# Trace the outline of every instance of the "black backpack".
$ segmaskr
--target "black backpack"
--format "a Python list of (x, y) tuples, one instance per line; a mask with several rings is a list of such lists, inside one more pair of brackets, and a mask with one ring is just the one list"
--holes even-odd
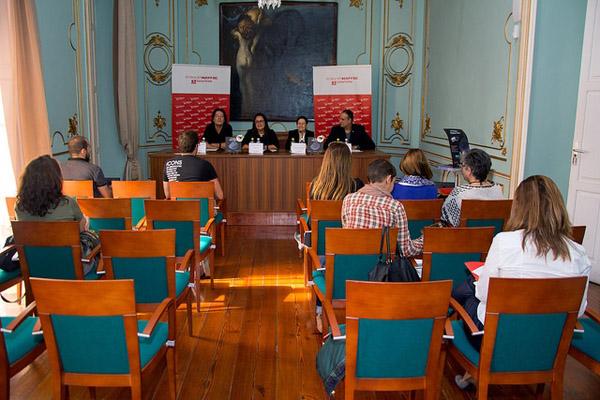
[[(16, 270), (20, 269), (20, 264), (18, 260), (13, 260), (13, 258), (17, 252), (17, 248), (13, 248), (0, 255), (0, 268), (6, 272), (12, 272)], [(14, 238), (12, 235), (7, 238), (5, 242), (4, 247), (14, 244)]]

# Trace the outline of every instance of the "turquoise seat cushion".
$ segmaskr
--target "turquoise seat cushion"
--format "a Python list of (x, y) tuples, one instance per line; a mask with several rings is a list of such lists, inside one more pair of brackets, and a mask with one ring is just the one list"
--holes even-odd
[(421, 235), (422, 237), (422, 232), (423, 228), (424, 228), (431, 225), (435, 222), (433, 219), (428, 219), (426, 220), (408, 220), (408, 226), (411, 239), (418, 239)]
[(429, 353), (431, 334), (433, 326), (433, 319), (394, 320), (360, 319), (359, 324), (358, 346), (357, 351), (356, 374), (357, 378), (403, 378), (424, 376)]
[(84, 280), (96, 280), (100, 279), (101, 276), (97, 274), (96, 270), (94, 269), (90, 271), (85, 275), (84, 276)]
[(0, 284), (11, 281), (12, 280), (22, 275), (20, 269), (18, 269), (14, 271), (8, 272), (1, 269), (0, 270)]
[(466, 227), (494, 227), (494, 235), (498, 234), (498, 233), (502, 232), (504, 223), (504, 219), (469, 219), (466, 223)]
[(128, 258), (112, 257), (112, 266), (115, 279), (133, 279), (136, 299), (136, 303), (159, 303), (168, 296), (169, 298), (166, 271), (166, 257)]
[(318, 233), (318, 243), (316, 244), (317, 248), (317, 255), (325, 255), (325, 232), (326, 228), (342, 228), (341, 220), (328, 221), (329, 220), (320, 220), (317, 227)]
[(186, 271), (177, 271), (175, 275), (176, 279), (175, 281), (176, 283), (176, 296), (178, 297), (184, 290), (186, 288), (189, 281), (190, 273)]
[(98, 232), (101, 230), (125, 230), (125, 218), (89, 218), (89, 229), (93, 231)]
[(319, 271), (315, 270), (312, 275), (313, 277), (313, 281), (314, 285), (316, 285), (321, 292), (321, 293), (325, 294), (326, 292), (325, 271)]
[(482, 258), (480, 253), (432, 253), (430, 280), (434, 281), (441, 280), (453, 280), (453, 289), (464, 282), (470, 274), (464, 263), (468, 261), (478, 261)]
[[(126, 374), (130, 372), (125, 337), (125, 331), (122, 316), (99, 316), (101, 317), (51, 315), (52, 322), (61, 363), (65, 372), (76, 373), (115, 374)], [(166, 342), (168, 333), (168, 323), (159, 322), (150, 338), (138, 338), (140, 351), (140, 361), (143, 368)], [(148, 322), (141, 320), (137, 322), (139, 333), (143, 330)]]
[(71, 280), (76, 279), (74, 266), (73, 264), (72, 249), (69, 247), (56, 247), (34, 246), (24, 246), (24, 250), (30, 276), (38, 278), (61, 279)]
[(132, 226), (136, 226), (139, 222), (145, 215), (144, 200), (147, 198), (131, 198), (132, 225)]
[(219, 224), (223, 222), (224, 218), (224, 215), (220, 211), (215, 214), (215, 224)]
[(189, 221), (161, 221), (157, 220), (153, 222), (153, 229), (176, 229), (176, 257), (183, 257), (187, 251), (194, 249), (194, 241), (193, 222)]
[(201, 235), (199, 239), (200, 240), (199, 249), (200, 253), (202, 253), (208, 250), (210, 247), (212, 243), (212, 237), (205, 235)]
[[(32, 330), (38, 318), (29, 317), (11, 333), (1, 333), (4, 337), (8, 358), (9, 365), (14, 363), (28, 354), (39, 344), (43, 342), (43, 335), (32, 335)], [(5, 328), (9, 323), (13, 321), (15, 317), (0, 317), (1, 325)]]
[[(187, 201), (199, 201), (200, 205), (200, 223), (203, 227), (207, 223), (210, 216), (209, 211), (209, 203), (208, 198), (176, 198), (176, 200)], [(215, 218), (216, 220), (216, 215)]]
[(600, 362), (600, 324), (593, 320), (587, 318), (583, 318), (578, 321), (583, 325), (584, 331), (583, 333), (575, 333), (571, 345), (578, 350), (586, 354), (597, 362)]
[(459, 320), (455, 320), (451, 322), (454, 333), (454, 340), (453, 338), (452, 343), (473, 365), (478, 366), (480, 356), (479, 351), (472, 346), (467, 337), (467, 334), (463, 325), (463, 321)]

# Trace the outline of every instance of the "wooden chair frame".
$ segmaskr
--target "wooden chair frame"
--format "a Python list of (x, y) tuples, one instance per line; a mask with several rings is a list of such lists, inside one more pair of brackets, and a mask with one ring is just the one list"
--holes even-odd
[[(169, 182), (169, 187), (171, 199), (175, 200), (179, 198), (184, 198), (188, 199), (193, 198), (205, 198), (213, 201), (214, 204), (215, 200), (217, 204), (211, 207), (209, 203), (209, 218), (214, 218), (218, 209), (223, 215), (223, 219), (221, 223), (217, 224), (215, 228), (219, 231), (220, 241), (219, 245), (221, 253), (221, 256), (225, 256), (225, 230), (227, 221), (226, 216), (226, 198), (217, 201), (215, 199), (215, 191), (213, 182), (177, 182)], [(216, 244), (216, 236), (214, 236), (215, 242)]]
[(582, 226), (572, 226), (572, 234), (573, 240), (577, 243), (582, 245), (583, 243), (584, 238), (586, 230), (586, 226), (584, 225)]
[[(82, 259), (79, 231), (79, 221), (11, 221), (12, 228), (15, 240), (15, 246), (18, 252), (22, 277), (25, 283), (26, 291), (26, 304), (28, 305), (34, 300), (30, 284), (30, 273), (26, 255), (25, 256), (24, 246), (31, 246), (52, 247), (56, 246), (65, 247), (71, 247), (71, 251), (74, 268), (74, 274), (77, 280), (84, 280), (83, 266), (82, 262), (88, 262), (100, 252), (100, 245), (92, 250), (87, 259)], [(101, 264), (99, 264), (96, 274), (102, 274)]]
[[(9, 280), (0, 283), (0, 293), (12, 287), (13, 286), (17, 285), (17, 298), (16, 302), (20, 304), (22, 296), (22, 288), (21, 284), (23, 281), (22, 271), (20, 275)], [(16, 248), (17, 247), (13, 244), (0, 249), (0, 255), (2, 255)], [(3, 296), (1, 300), (9, 302)]]
[(93, 181), (91, 180), (64, 180), (62, 190), (63, 195), (76, 198), (94, 198)]
[(299, 256), (301, 259), (304, 254), (303, 248), (304, 244), (304, 233), (309, 230), (308, 224), (306, 222), (302, 217), (303, 214), (310, 215), (310, 190), (311, 182), (305, 182), (305, 199), (298, 198), (296, 201), (296, 223), (298, 227), (298, 233), (300, 236), (300, 240), (302, 244), (299, 248)]
[[(68, 281), (32, 278), (31, 283), (37, 299), (39, 316), (42, 322), (52, 377), (53, 399), (68, 399), (68, 385), (101, 387), (120, 386), (131, 387), (132, 399), (142, 400), (142, 378), (162, 366), (161, 359), (166, 356), (168, 370), (167, 375), (170, 398), (174, 400), (176, 396), (175, 357), (175, 312), (172, 298), (166, 298), (156, 309), (142, 333), (138, 333), (134, 288), (134, 280), (98, 281)], [(123, 316), (130, 374), (92, 374), (70, 373), (62, 370), (58, 348), (51, 318), (52, 314), (83, 316)], [(140, 362), (138, 336), (151, 335), (157, 323), (166, 312), (169, 320), (168, 339), (172, 346), (164, 345), (147, 365), (142, 370)], [(90, 298), (97, 299), (90, 303)]]
[(112, 181), (113, 198), (139, 198), (156, 199), (156, 181), (152, 180), (147, 180), (143, 181)]
[[(437, 399), (439, 395), (445, 358), (445, 353), (442, 349), (442, 340), (446, 323), (447, 309), (452, 285), (450, 281), (407, 283), (392, 283), (347, 281), (346, 340), (345, 400), (354, 400), (355, 391), (391, 391), (424, 390), (424, 398), (428, 400)], [(429, 318), (434, 319), (425, 376), (405, 378), (356, 378), (359, 324), (360, 318), (392, 320)], [(334, 315), (332, 319), (332, 332), (340, 330)]]
[[(176, 295), (175, 269), (175, 229), (166, 229), (164, 230), (130, 231), (100, 231), (100, 237), (102, 248), (102, 257), (106, 274), (106, 279), (115, 279), (112, 263), (113, 257), (134, 258), (157, 257), (165, 257), (168, 293), (168, 297), (174, 299), (176, 308), (185, 301), (186, 305), (188, 324), (188, 335), (193, 336), (192, 298), (192, 290), (195, 280), (195, 269), (192, 265), (193, 249), (187, 252), (181, 265), (183, 271), (188, 271), (190, 275), (187, 286), (179, 296)], [(136, 306), (137, 311), (141, 313), (154, 311), (159, 303), (153, 304), (138, 304)]]
[(310, 230), (304, 221), (301, 221), (304, 225), (305, 232), (311, 232), (311, 247), (304, 247), (304, 261), (303, 265), (305, 278), (305, 285), (308, 286), (312, 280), (312, 271), (315, 267), (320, 267), (320, 261), (317, 252), (319, 229), (318, 230), (319, 221), (326, 221), (341, 220), (342, 201), (336, 200), (311, 200), (310, 212), (309, 215), (311, 223)]
[(5, 196), (5, 201), (9, 218), (9, 220), (16, 220), (16, 213), (15, 209), (17, 197), (7, 196), (6, 198)]
[(474, 200), (466, 199), (462, 201), (461, 206), (460, 227), (467, 227), (467, 220), (488, 219), (501, 219), (504, 221), (503, 230), (511, 214), (512, 203), (512, 199), (488, 200)]
[(442, 199), (430, 199), (428, 200), (402, 200), (401, 202), (404, 208), (408, 221), (413, 220), (423, 220), (430, 219), (436, 222), (441, 221), (441, 210), (444, 200)]
[(91, 218), (120, 218), (124, 219), (125, 229), (130, 231), (132, 228), (131, 205), (130, 199), (99, 198), (97, 199), (78, 199), (77, 203), (86, 217)]
[[(488, 389), (490, 384), (538, 384), (537, 393), (539, 398), (543, 392), (545, 382), (551, 384), (551, 399), (563, 399), (563, 378), (566, 359), (576, 322), (581, 301), (587, 281), (587, 277), (575, 277), (573, 278), (536, 279), (490, 278), (484, 330), (485, 334), (477, 328), (465, 310), (455, 301), (451, 299), (451, 304), (473, 335), (483, 334), (479, 364), (475, 367), (455, 346), (449, 346), (449, 354), (471, 374), (477, 382), (477, 399), (482, 400), (488, 398)], [(567, 316), (558, 347), (553, 369), (549, 371), (502, 372), (490, 372), (500, 314), (539, 314), (565, 312)], [(505, 294), (511, 292), (511, 297)]]
[(429, 281), (431, 276), (432, 260), (433, 253), (481, 253), (481, 257), (480, 261), (485, 261), (490, 246), (494, 235), (494, 227), (472, 228), (438, 228), (428, 227), (423, 229), (423, 252), (422, 281)]
[[(600, 375), (600, 362), (599, 362), (572, 346), (571, 346), (569, 350), (569, 355), (574, 358), (597, 375)], [(600, 324), (600, 313), (596, 312), (588, 307), (584, 314), (597, 323)]]
[[(10, 378), (12, 377), (34, 361), (39, 355), (43, 353), (45, 349), (45, 344), (42, 340), (33, 350), (23, 357), (10, 365), (8, 363), (8, 355), (3, 334), (0, 331), (0, 400), (10, 400)], [(14, 319), (9, 325), (2, 327), (0, 322), (0, 327), (4, 331), (12, 332), (14, 330), (29, 316), (33, 314), (36, 310), (36, 305), (34, 301)], [(34, 325), (34, 330), (39, 324), (39, 320), (35, 327)]]
[[(199, 239), (201, 235), (208, 235), (214, 238), (214, 218), (210, 218), (203, 228), (200, 224), (200, 208), (198, 200), (175, 201), (165, 200), (145, 200), (145, 207), (147, 218), (147, 230), (154, 230), (153, 223), (156, 220), (193, 222), (194, 246), (194, 254), (195, 281), (197, 309), (200, 313), (199, 272), (200, 263), (205, 259), (208, 258), (211, 270), (211, 288), (214, 288), (214, 278), (215, 272), (214, 251), (215, 245), (213, 244), (204, 252), (200, 254), (199, 243)], [(176, 257), (176, 263), (183, 266), (187, 261), (187, 252), (185, 257)], [(209, 199), (209, 209), (211, 206)]]

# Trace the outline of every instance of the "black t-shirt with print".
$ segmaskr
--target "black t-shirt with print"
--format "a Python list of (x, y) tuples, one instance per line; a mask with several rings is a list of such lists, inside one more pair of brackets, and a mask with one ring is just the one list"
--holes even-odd
[(194, 181), (199, 182), (210, 181), (217, 178), (216, 171), (210, 162), (191, 155), (177, 155), (166, 162), (164, 170), (163, 181), (193, 182)]

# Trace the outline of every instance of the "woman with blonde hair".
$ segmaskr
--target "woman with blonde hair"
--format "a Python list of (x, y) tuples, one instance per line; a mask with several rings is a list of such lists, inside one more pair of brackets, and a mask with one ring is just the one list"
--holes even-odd
[(347, 194), (352, 193), (364, 186), (363, 182), (357, 178), (352, 178), (351, 173), (351, 152), (346, 144), (334, 142), (329, 146), (324, 155), (320, 171), (317, 177), (314, 178), (311, 184), (309, 195), (310, 199), (315, 200), (342, 200)]
[(396, 181), (392, 193), (393, 198), (399, 200), (426, 199), (433, 199), (437, 198), (437, 188), (435, 184), (431, 179), (433, 175), (427, 159), (423, 151), (419, 149), (409, 149), (400, 162), (400, 170), (404, 173), (404, 177)]
[[(522, 181), (516, 190), (512, 206), (511, 215), (506, 225), (505, 232), (498, 233), (494, 238), (484, 265), (479, 272), (479, 278), (475, 287), (472, 277), (453, 291), (453, 297), (464, 307), (480, 330), (483, 330), (490, 277), (547, 278), (582, 276), (590, 276), (591, 264), (583, 247), (572, 240), (571, 233), (572, 229), (562, 196), (557, 186), (550, 178), (540, 175), (534, 175)], [(467, 336), (477, 350), (481, 344), (481, 336), (471, 336), (470, 332)], [(580, 307), (579, 316), (583, 314), (587, 304), (587, 286)], [(468, 386), (468, 379), (457, 376), (456, 383), (462, 387)]]

